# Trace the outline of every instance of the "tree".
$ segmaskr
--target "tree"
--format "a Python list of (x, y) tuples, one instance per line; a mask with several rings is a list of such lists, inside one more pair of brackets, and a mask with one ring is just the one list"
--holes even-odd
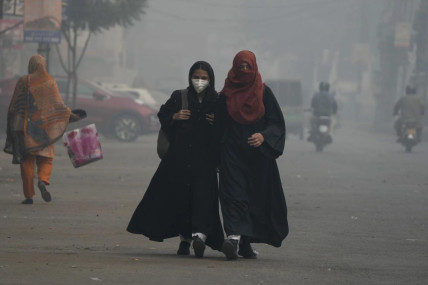
[[(69, 100), (69, 90), (71, 84), (72, 90), (72, 101), (71, 105), (74, 107), (76, 102), (77, 86), (78, 81), (77, 70), (83, 58), (91, 36), (94, 33), (98, 33), (111, 28), (117, 25), (121, 26), (125, 28), (131, 26), (137, 21), (139, 21), (141, 16), (144, 12), (144, 8), (147, 0), (68, 0), (67, 13), (65, 19), (63, 19), (61, 28), (63, 37), (67, 44), (67, 61), (65, 62), (60, 53), (57, 45), (55, 45), (61, 64), (68, 77), (67, 92), (65, 100), (67, 104)], [(84, 45), (78, 56), (77, 45), (77, 40), (83, 31), (89, 31)]]

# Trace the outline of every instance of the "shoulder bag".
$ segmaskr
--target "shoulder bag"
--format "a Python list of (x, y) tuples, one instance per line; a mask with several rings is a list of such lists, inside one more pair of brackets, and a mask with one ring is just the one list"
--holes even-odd
[[(162, 159), (168, 151), (170, 144), (167, 134), (161, 128), (159, 131), (157, 141), (157, 152), (160, 159)], [(181, 94), (182, 104), (181, 109), (187, 109), (188, 107), (188, 98), (187, 100), (188, 90), (186, 89), (182, 89), (181, 91), (180, 89)]]

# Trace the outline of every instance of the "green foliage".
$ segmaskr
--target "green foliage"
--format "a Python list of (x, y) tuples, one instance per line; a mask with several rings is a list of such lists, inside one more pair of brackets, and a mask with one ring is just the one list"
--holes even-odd
[(126, 28), (133, 25), (135, 21), (139, 21), (144, 11), (143, 9), (146, 4), (146, 0), (69, 0), (68, 13), (68, 19), (62, 23), (64, 30), (71, 28), (75, 30), (88, 30), (91, 32), (101, 32), (102, 30), (106, 30), (118, 25)]

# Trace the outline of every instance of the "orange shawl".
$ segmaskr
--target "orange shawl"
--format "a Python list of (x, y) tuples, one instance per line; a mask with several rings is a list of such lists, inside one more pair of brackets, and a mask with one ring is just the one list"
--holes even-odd
[(46, 69), (46, 64), (44, 58), (39, 55), (31, 56), (29, 63), (29, 75), (23, 77), (17, 82), (13, 96), (8, 110), (7, 135), (6, 143), (4, 151), (13, 155), (13, 163), (17, 164), (22, 162), (28, 153), (40, 150), (54, 143), (61, 137), (67, 128), (71, 111), (63, 102), (54, 79), (49, 74)]

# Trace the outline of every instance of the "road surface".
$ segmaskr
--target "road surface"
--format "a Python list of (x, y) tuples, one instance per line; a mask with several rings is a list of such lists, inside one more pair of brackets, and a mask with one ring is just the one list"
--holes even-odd
[(133, 143), (122, 143), (106, 139), (101, 140), (105, 159), (81, 168), (73, 168), (61, 143), (57, 143), (50, 189), (54, 200), (50, 203), (44, 203), (37, 191), (33, 205), (21, 205), (22, 195), (19, 167), (10, 164), (11, 156), (0, 153), (0, 270), (0, 284), (224, 284), (428, 284), (428, 142), (424, 142), (414, 148), (413, 153), (407, 153), (396, 143), (393, 134), (374, 133), (367, 125), (345, 125), (334, 134), (334, 143), (318, 154), (313, 145), (292, 135), (286, 142), (285, 154), (278, 161), (289, 212), (290, 233), (280, 248), (257, 244), (253, 247), (261, 253), (257, 260), (227, 261), (222, 253), (207, 249), (203, 259), (177, 256), (178, 238), (170, 239), (162, 243), (153, 242), (142, 236), (126, 233), (126, 226), (159, 163), (155, 149), (156, 135), (143, 136)]

